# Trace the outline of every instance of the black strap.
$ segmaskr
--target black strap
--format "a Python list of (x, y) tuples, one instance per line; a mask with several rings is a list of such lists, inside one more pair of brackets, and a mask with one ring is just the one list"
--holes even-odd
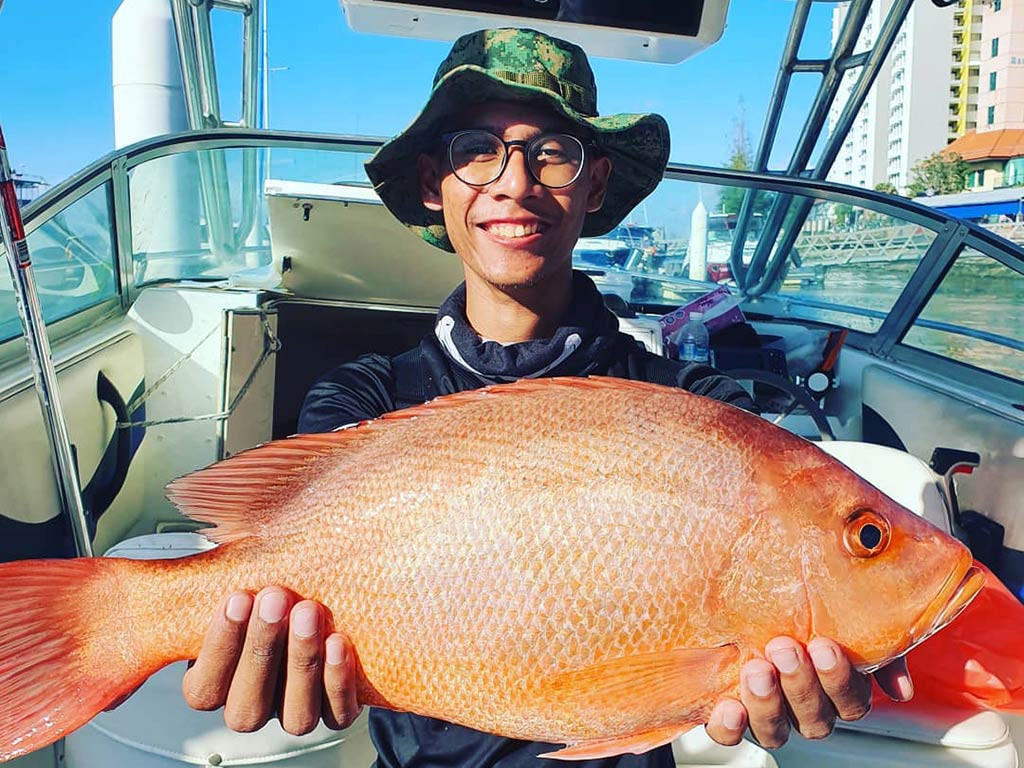
[[(137, 431), (129, 427), (116, 427), (114, 432), (89, 483), (82, 490), (83, 502), (92, 526), (110, 506), (123, 486), (132, 460), (145, 431), (140, 427)], [(132, 421), (124, 399), (113, 382), (100, 370), (97, 377), (97, 396), (100, 401), (109, 405), (114, 412), (118, 424)], [(143, 388), (141, 382), (135, 394)]]

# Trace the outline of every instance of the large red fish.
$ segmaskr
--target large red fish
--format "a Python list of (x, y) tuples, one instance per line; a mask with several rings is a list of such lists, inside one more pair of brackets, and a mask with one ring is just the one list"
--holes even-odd
[(674, 389), (613, 379), (550, 379), (457, 394), (341, 432), (297, 437), (254, 449), (171, 483), (169, 497), (189, 516), (216, 525), (208, 534), (223, 546), (184, 560), (143, 562), (112, 559), (19, 562), (0, 566), (0, 757), (5, 760), (49, 743), (81, 725), (167, 663), (194, 657), (221, 595), (278, 583), (327, 606), (331, 624), (352, 638), (358, 657), (358, 697), (364, 704), (412, 711), (512, 737), (570, 745), (553, 755), (577, 759), (652, 749), (705, 720), (715, 700), (737, 693), (739, 667), (775, 636), (836, 638), (860, 669), (873, 669), (904, 652), (952, 620), (984, 582), (965, 547), (890, 500), (819, 449), (747, 412)]

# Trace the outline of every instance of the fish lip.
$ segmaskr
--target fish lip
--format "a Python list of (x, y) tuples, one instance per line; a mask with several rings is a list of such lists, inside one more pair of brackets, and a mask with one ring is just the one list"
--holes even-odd
[[(986, 578), (982, 570), (974, 565), (972, 560), (968, 554), (965, 559), (964, 567), (955, 569), (947, 578), (937, 594), (908, 632), (908, 646), (893, 658), (897, 658), (904, 655), (944, 628), (960, 615), (979, 593), (985, 582)], [(886, 659), (885, 661), (860, 669), (866, 673), (873, 672), (893, 659)]]

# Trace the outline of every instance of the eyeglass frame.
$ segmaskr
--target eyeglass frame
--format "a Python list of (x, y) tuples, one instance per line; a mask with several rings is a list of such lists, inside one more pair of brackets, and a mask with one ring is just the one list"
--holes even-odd
[[(476, 188), (484, 187), (500, 179), (507, 167), (511, 147), (519, 147), (523, 150), (527, 172), (534, 181), (547, 189), (558, 190), (567, 188), (578, 181), (582, 174), (588, 158), (588, 148), (598, 150), (597, 144), (591, 140), (585, 140), (572, 134), (560, 131), (551, 131), (543, 132), (527, 140), (506, 140), (490, 131), (482, 129), (465, 129), (463, 130), (443, 133), (440, 137), (446, 149), (446, 158), (453, 174), (464, 184)], [(565, 184), (557, 186), (550, 186), (541, 181), (534, 172), (529, 161), (527, 150), (532, 144), (540, 139), (551, 136), (564, 136), (572, 139), (580, 145), (581, 155), (581, 162), (573, 179)], [(460, 136), (474, 133), (481, 133), (492, 137), (503, 145), (504, 151), (500, 167), (496, 175), (487, 182), (473, 183), (465, 181), (455, 169), (452, 157), (452, 144)]]

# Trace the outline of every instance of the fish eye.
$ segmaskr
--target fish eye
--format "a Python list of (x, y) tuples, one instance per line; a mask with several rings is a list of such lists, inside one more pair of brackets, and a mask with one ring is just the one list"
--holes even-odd
[(851, 555), (860, 558), (870, 558), (885, 550), (888, 545), (890, 537), (890, 528), (886, 519), (874, 511), (866, 509), (862, 509), (854, 512), (847, 518), (844, 529), (844, 543), (847, 550)]

